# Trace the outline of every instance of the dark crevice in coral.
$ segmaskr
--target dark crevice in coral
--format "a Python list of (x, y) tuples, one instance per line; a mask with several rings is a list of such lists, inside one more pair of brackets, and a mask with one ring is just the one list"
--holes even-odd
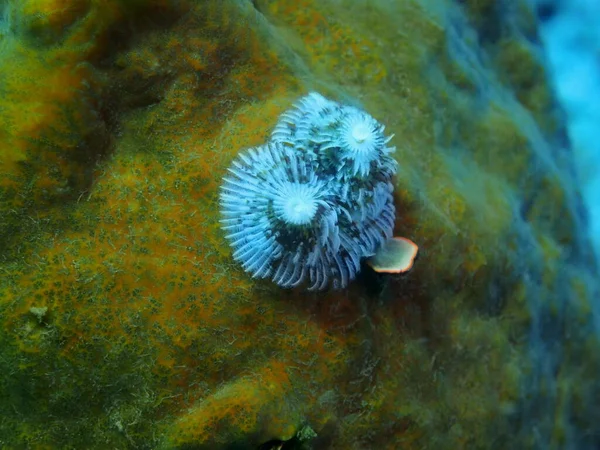
[(479, 35), (480, 43), (484, 46), (489, 43), (493, 43), (497, 42), (502, 34), (503, 26), (500, 13), (501, 13), (502, 2), (490, 1), (484, 2), (480, 2), (469, 0), (459, 0), (459, 3), (465, 8)]
[(262, 14), (262, 9), (259, 5), (258, 1), (256, 0), (251, 0), (251, 3), (256, 11)]
[[(121, 131), (121, 116), (126, 111), (151, 105), (160, 101), (167, 82), (166, 78), (149, 80), (131, 79), (124, 83), (122, 79), (114, 76), (115, 56), (146, 37), (149, 33), (167, 29), (175, 24), (188, 11), (178, 4), (166, 6), (154, 5), (130, 8), (122, 19), (113, 24), (99, 36), (89, 36), (90, 41), (96, 41), (97, 50), (91, 53), (87, 61), (79, 65), (87, 73), (82, 86), (72, 86), (80, 92), (70, 104), (59, 105), (66, 122), (72, 123), (73, 135), (80, 134), (77, 142), (67, 149), (61, 142), (72, 142), (73, 136), (65, 136), (50, 128), (42, 131), (40, 138), (30, 143), (30, 157), (21, 164), (21, 176), (31, 180), (32, 192), (28, 194), (29, 198), (37, 197), (37, 202), (27, 201), (21, 209), (19, 214), (24, 217), (36, 217), (39, 212), (67, 202), (74, 202), (87, 197), (92, 189), (99, 164), (113, 152), (115, 143)], [(11, 254), (13, 249), (23, 244), (15, 236), (32, 232), (33, 222), (15, 219), (15, 227), (4, 226), (0, 235), (0, 247), (5, 255)], [(75, 20), (63, 30), (60, 37), (55, 36), (49, 31), (31, 25), (27, 42), (35, 48), (51, 41), (53, 45), (61, 45), (68, 36), (70, 28), (76, 27), (80, 21)], [(69, 169), (56, 170), (54, 177), (57, 183), (65, 181), (61, 189), (39, 192), (34, 185), (39, 173), (50, 172), (56, 159)], [(87, 11), (72, 10), (73, 17), (86, 17)], [(9, 192), (4, 192), (1, 199), (10, 199)], [(50, 164), (44, 163), (44, 158), (50, 159)]]
[(154, 31), (168, 29), (176, 24), (181, 18), (185, 16), (188, 10), (183, 7), (154, 5), (143, 8), (137, 8), (131, 11), (120, 21), (112, 25), (106, 34), (106, 40), (107, 44), (104, 50), (98, 55), (96, 66), (101, 69), (110, 69), (114, 63), (114, 58), (118, 53), (130, 49), (134, 44), (143, 40), (145, 35)]
[(536, 6), (535, 10), (538, 17), (541, 21), (547, 21), (552, 19), (557, 14), (558, 10), (558, 6), (555, 1), (551, 0), (544, 0), (539, 2)]
[(162, 94), (170, 78), (168, 73), (164, 73), (162, 77), (155, 77), (144, 79), (140, 77), (128, 79), (119, 76), (120, 68), (116, 58), (147, 39), (153, 33), (173, 27), (188, 11), (182, 8), (154, 6), (142, 11), (141, 14), (130, 15), (121, 22), (114, 25), (109, 31), (107, 37), (108, 45), (104, 55), (98, 58), (96, 65), (98, 69), (111, 75), (107, 78), (117, 80), (109, 86), (105, 95), (112, 102), (111, 106), (116, 113), (149, 106), (161, 102)]

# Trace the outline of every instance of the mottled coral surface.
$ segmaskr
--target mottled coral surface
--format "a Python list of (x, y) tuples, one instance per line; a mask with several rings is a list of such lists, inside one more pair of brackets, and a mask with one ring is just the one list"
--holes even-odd
[[(220, 448), (411, 449), (563, 448), (566, 444), (592, 445), (598, 437), (586, 432), (600, 417), (590, 398), (597, 398), (598, 346), (593, 322), (594, 264), (587, 249), (586, 230), (565, 135), (536, 54), (535, 28), (526, 8), (502, 12), (490, 2), (360, 1), (29, 0), (3, 3), (6, 30), (2, 32), (0, 84), (0, 438), (2, 448), (113, 448), (216, 449)], [(397, 233), (418, 243), (422, 251), (413, 271), (403, 276), (380, 276), (367, 268), (348, 290), (318, 294), (283, 290), (266, 281), (255, 282), (234, 262), (218, 223), (217, 190), (227, 167), (240, 150), (266, 141), (279, 115), (300, 96), (312, 90), (365, 109), (393, 133), (400, 167), (396, 183)], [(483, 18), (491, 13), (504, 25), (494, 28)]]

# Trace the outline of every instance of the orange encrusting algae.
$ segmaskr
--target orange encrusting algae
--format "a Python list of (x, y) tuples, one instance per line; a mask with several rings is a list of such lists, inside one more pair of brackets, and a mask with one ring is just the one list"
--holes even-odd
[[(197, 36), (177, 29), (151, 37), (146, 55), (160, 53), (160, 65), (147, 65), (148, 59), (136, 50), (127, 50), (114, 60), (119, 67), (118, 81), (137, 82), (140, 73), (164, 87), (161, 101), (143, 114), (136, 111), (120, 117), (122, 129), (153, 129), (151, 148), (144, 148), (147, 136), (132, 135), (114, 141), (118, 150), (94, 172), (93, 188), (79, 197), (71, 208), (60, 209), (73, 228), (67, 233), (49, 237), (46, 248), (37, 249), (32, 272), (22, 275), (18, 286), (10, 287), (3, 298), (3, 323), (18, 330), (17, 343), (22, 354), (39, 355), (48, 338), (47, 331), (33, 320), (32, 307), (48, 310), (43, 319), (62, 336), (60, 349), (54, 356), (78, 365), (94, 354), (89, 352), (92, 344), (106, 362), (123, 354), (138, 355), (140, 365), (149, 357), (155, 361), (146, 376), (167, 382), (160, 387), (172, 394), (164, 400), (158, 417), (207, 395), (190, 388), (199, 369), (205, 382), (215, 385), (236, 375), (239, 358), (248, 362), (247, 371), (274, 377), (270, 385), (279, 390), (283, 385), (284, 368), (307, 361), (315, 351), (322, 355), (323, 362), (333, 360), (338, 344), (328, 343), (284, 305), (268, 308), (257, 316), (257, 306), (249, 305), (247, 297), (253, 286), (243, 272), (229, 263), (230, 252), (220, 233), (216, 203), (206, 201), (219, 187), (219, 174), (242, 146), (260, 142), (285, 106), (287, 98), (295, 98), (297, 86), (274, 52), (263, 52), (249, 28), (219, 29), (219, 33), (229, 33), (229, 37), (204, 35), (193, 17), (211, 18), (198, 13), (178, 24), (183, 29), (196, 30)], [(41, 78), (54, 84), (51, 89), (40, 89), (37, 110), (46, 123), (64, 123), (57, 114), (77, 97), (68, 90), (85, 83), (84, 70), (102, 80), (102, 71), (83, 66), (74, 74), (53, 67)], [(256, 408), (266, 409), (272, 434), (291, 436), (306, 415), (294, 415), (277, 426), (269, 398), (255, 397)], [(240, 124), (232, 120), (227, 135), (214, 126), (237, 109)], [(255, 102), (275, 90), (283, 100), (264, 104)], [(211, 430), (198, 428), (195, 439), (211, 439)], [(280, 335), (267, 324), (278, 322), (285, 332)], [(268, 362), (266, 355), (278, 353), (280, 363)], [(251, 433), (254, 422), (248, 422), (238, 431)], [(305, 393), (306, 407), (316, 400), (313, 394)], [(24, 121), (46, 133), (48, 126)], [(69, 149), (66, 143), (55, 142), (57, 150)], [(23, 370), (33, 370), (39, 363), (22, 365)], [(221, 411), (231, 421), (233, 411), (226, 408)], [(264, 364), (278, 368), (271, 372), (262, 369)], [(330, 377), (328, 369), (320, 368), (321, 376)], [(205, 49), (200, 64), (197, 48)], [(285, 404), (284, 391), (276, 396)], [(167, 39), (168, 46), (160, 47), (161, 39)], [(75, 384), (76, 389), (96, 389)], [(245, 100), (252, 93), (256, 101)], [(211, 12), (200, 5), (200, 12)], [(76, 118), (81, 109), (73, 108)], [(262, 342), (257, 349), (251, 342)], [(85, 86), (95, 93), (97, 87)], [(23, 133), (34, 135), (32, 128)], [(290, 354), (288, 345), (296, 346)], [(126, 105), (129, 98), (119, 99)]]
[(334, 73), (343, 84), (366, 83), (375, 85), (383, 80), (387, 74), (385, 59), (377, 40), (365, 36), (336, 15), (331, 14), (329, 7), (326, 3), (320, 3), (313, 0), (302, 0), (292, 4), (276, 1), (267, 1), (267, 10), (279, 20), (283, 21), (300, 36), (304, 45), (299, 50), (308, 54), (308, 60), (314, 71), (326, 78)]

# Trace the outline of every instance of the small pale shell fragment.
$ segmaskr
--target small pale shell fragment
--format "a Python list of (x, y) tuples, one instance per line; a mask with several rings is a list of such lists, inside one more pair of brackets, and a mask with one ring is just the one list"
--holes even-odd
[(411, 269), (418, 252), (418, 246), (409, 239), (401, 237), (393, 237), (385, 242), (379, 249), (375, 255), (367, 259), (367, 264), (379, 273), (401, 273), (406, 272)]

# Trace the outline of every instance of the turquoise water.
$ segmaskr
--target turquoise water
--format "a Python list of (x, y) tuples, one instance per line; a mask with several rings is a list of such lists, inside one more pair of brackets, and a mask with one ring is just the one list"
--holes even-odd
[(589, 214), (589, 232), (595, 246), (596, 253), (600, 255), (600, 62), (598, 56), (600, 52), (600, 3), (594, 0), (575, 0), (553, 1), (534, 1), (540, 20), (540, 35), (544, 45), (546, 58), (555, 90), (566, 114), (569, 133), (581, 176), (583, 197)]

